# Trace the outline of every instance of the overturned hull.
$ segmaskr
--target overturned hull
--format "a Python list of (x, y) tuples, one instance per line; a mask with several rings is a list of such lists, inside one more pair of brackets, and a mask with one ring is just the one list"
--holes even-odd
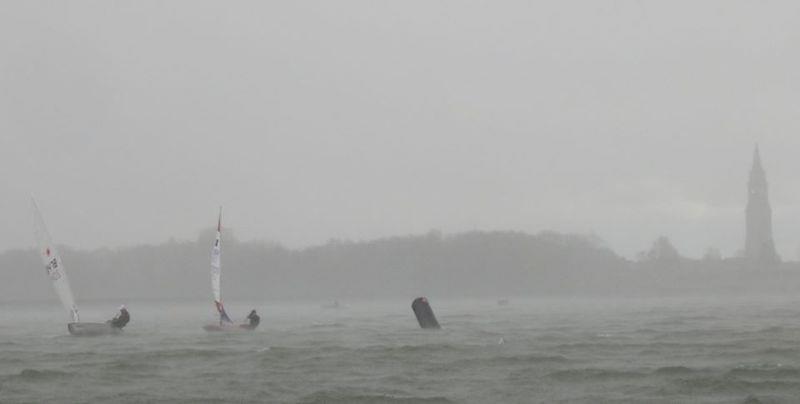
[(248, 331), (253, 331), (258, 326), (251, 326), (248, 324), (231, 325), (221, 326), (217, 324), (210, 324), (203, 326), (203, 330), (210, 332), (225, 332)]
[(114, 327), (107, 323), (96, 323), (75, 322), (71, 323), (68, 323), (68, 330), (72, 336), (91, 336), (112, 335), (119, 334), (123, 331), (120, 328)]
[(426, 329), (437, 329), (441, 328), (426, 297), (417, 297), (412, 303), (412, 308), (421, 328)]

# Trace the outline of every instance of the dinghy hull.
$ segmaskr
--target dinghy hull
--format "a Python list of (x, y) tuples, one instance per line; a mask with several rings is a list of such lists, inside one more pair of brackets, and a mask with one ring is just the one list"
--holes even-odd
[(215, 324), (203, 325), (203, 329), (208, 332), (228, 332), (247, 331), (251, 331), (255, 330), (255, 327), (252, 327), (248, 324), (222, 326)]
[(113, 335), (119, 334), (123, 331), (120, 328), (114, 327), (107, 323), (86, 323), (82, 322), (80, 323), (74, 322), (72, 323), (68, 323), (68, 330), (71, 335), (76, 336), (90, 336)]

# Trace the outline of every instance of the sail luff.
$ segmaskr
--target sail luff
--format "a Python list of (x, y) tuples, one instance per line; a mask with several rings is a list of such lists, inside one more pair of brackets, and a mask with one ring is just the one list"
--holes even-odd
[(36, 200), (32, 198), (32, 203), (34, 214), (34, 229), (39, 249), (39, 253), (48, 276), (51, 280), (54, 288), (65, 309), (68, 311), (72, 322), (79, 322), (79, 318), (78, 311), (60, 255), (53, 244), (49, 233), (43, 219)]

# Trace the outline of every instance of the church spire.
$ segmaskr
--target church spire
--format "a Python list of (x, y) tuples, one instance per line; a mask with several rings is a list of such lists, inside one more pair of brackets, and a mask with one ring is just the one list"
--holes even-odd
[(756, 143), (753, 155), (753, 165), (752, 170), (754, 171), (758, 171), (762, 173), (764, 172), (761, 161), (760, 151), (758, 143)]
[(746, 210), (746, 225), (745, 256), (754, 262), (767, 263), (773, 263), (780, 260), (775, 250), (772, 233), (771, 209), (768, 196), (768, 185), (765, 172), (762, 165), (759, 147), (756, 145), (753, 156), (753, 162), (748, 183), (748, 198)]
[(749, 194), (752, 195), (755, 193), (762, 194), (767, 198), (767, 187), (766, 174), (763, 168), (758, 144), (756, 144), (753, 155), (753, 161), (750, 173), (748, 185)]

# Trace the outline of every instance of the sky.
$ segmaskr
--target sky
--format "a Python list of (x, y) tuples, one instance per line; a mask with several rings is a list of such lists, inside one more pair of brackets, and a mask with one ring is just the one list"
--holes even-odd
[(299, 248), (338, 239), (360, 240), (438, 230), (447, 233), (475, 230), (555, 231), (598, 235), (616, 252), (630, 258), (666, 234), (683, 255), (699, 257), (711, 246), (731, 257), (743, 247), (746, 182), (755, 144), (759, 143), (770, 186), (776, 246), (784, 259), (796, 260), (800, 251), (800, 29), (800, 3), (792, 1), (504, 1), (290, 1), (282, 2), (142, 1), (3, 1), (0, 5), (0, 250), (34, 246), (30, 201), (34, 193), (57, 243), (88, 249), (195, 239), (199, 231), (215, 224), (218, 205), (224, 205), (224, 223), (239, 239), (272, 241)]

